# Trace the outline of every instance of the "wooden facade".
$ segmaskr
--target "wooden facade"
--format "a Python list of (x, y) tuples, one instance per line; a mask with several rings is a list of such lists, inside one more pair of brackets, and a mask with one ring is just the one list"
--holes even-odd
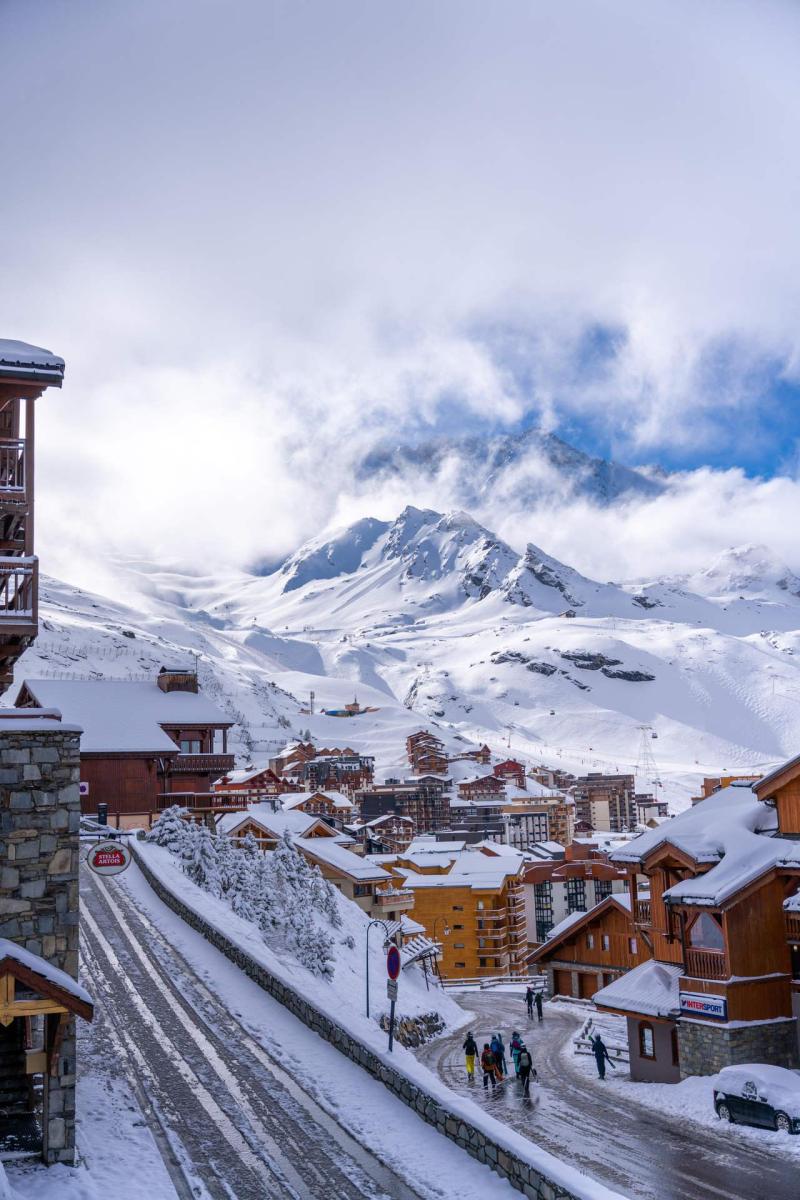
[(633, 926), (627, 897), (620, 898), (611, 895), (538, 947), (530, 956), (531, 966), (550, 975), (550, 993), (588, 999), (618, 976), (650, 958), (649, 949)]

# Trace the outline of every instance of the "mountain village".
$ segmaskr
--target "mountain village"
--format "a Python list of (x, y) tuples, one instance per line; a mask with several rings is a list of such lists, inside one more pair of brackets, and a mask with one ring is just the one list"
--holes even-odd
[[(469, 738), (454, 721), (427, 712), (420, 685), (379, 725), (388, 698), (374, 684), (352, 695), (346, 676), (317, 675), (333, 699), (264, 688), (281, 713), (271, 754), (259, 752), (244, 716), (188, 639), (153, 645), (139, 672), (65, 671), (39, 656), (39, 571), (33, 539), (34, 417), (37, 400), (64, 382), (64, 362), (38, 346), (0, 341), (0, 501), (3, 511), (0, 608), (4, 701), (0, 714), (0, 1145), (12, 1195), (72, 1198), (109, 1196), (109, 1145), (153, 1197), (306, 1195), (308, 1163), (342, 1196), (421, 1195), (444, 1170), (465, 1197), (520, 1193), (541, 1200), (676, 1195), (677, 1156), (667, 1168), (643, 1145), (636, 1165), (609, 1161), (596, 1137), (612, 1145), (617, 1118), (595, 1096), (606, 1085), (629, 1122), (649, 1113), (683, 1114), (683, 1167), (695, 1172), (692, 1197), (758, 1194), (733, 1188), (768, 1175), (770, 1196), (789, 1197), (800, 1111), (785, 1082), (800, 1063), (800, 755), (697, 777), (697, 793), (675, 804), (657, 767), (659, 735), (643, 700), (655, 673), (590, 647), (559, 651), (562, 666), (509, 647), (491, 656), (541, 681), (557, 674), (571, 692), (587, 673), (623, 690), (639, 738), (638, 761), (630, 770), (570, 771), (555, 755), (511, 748), (512, 728)], [(448, 522), (475, 606), (499, 589), (533, 629), (540, 612), (565, 635), (580, 623), (581, 585), (529, 551), (519, 562), (462, 520)], [(600, 1122), (593, 1142), (565, 1135), (552, 1108), (572, 1078), (574, 1118)], [(286, 591), (318, 587), (312, 552), (281, 570)], [(630, 602), (642, 613), (661, 602), (609, 588), (611, 608)], [(408, 509), (401, 522), (424, 531), (431, 566), (430, 514)], [(349, 1095), (347, 1118), (337, 1116), (331, 1079)], [(412, 596), (420, 558), (405, 561)], [(114, 1120), (134, 1112), (136, 1137)], [(371, 528), (372, 545), (398, 527)], [(325, 550), (326, 580), (340, 573)]]

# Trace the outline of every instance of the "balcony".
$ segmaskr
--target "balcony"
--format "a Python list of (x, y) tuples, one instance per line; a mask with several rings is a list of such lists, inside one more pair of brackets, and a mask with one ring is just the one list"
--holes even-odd
[(785, 916), (786, 936), (788, 941), (800, 943), (800, 912), (790, 911), (786, 911)]
[(651, 902), (648, 900), (637, 900), (635, 907), (635, 924), (649, 927), (652, 923), (651, 916)]
[(26, 499), (26, 444), (24, 439), (0, 439), (0, 501), (10, 501), (15, 506), (23, 503)]
[(375, 891), (373, 898), (373, 906), (381, 909), (390, 910), (410, 909), (414, 907), (414, 893), (413, 889), (391, 888), (383, 891)]
[(10, 626), (22, 625), (35, 627), (37, 618), (38, 560), (34, 557), (21, 557), (1, 556), (0, 561), (0, 630)]
[(722, 951), (687, 948), (685, 953), (686, 973), (689, 977), (704, 979), (723, 980), (728, 978), (730, 973), (728, 967), (725, 953)]
[(169, 769), (171, 774), (205, 773), (222, 775), (233, 769), (235, 765), (235, 755), (229, 754), (199, 753), (201, 754), (180, 754), (171, 761)]

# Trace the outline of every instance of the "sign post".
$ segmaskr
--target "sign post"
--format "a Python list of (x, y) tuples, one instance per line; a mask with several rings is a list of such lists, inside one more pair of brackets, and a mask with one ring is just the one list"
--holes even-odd
[(92, 871), (101, 876), (114, 875), (123, 871), (129, 866), (131, 859), (131, 854), (128, 848), (120, 842), (114, 840), (95, 842), (91, 847), (86, 858), (87, 864)]
[(391, 944), (387, 953), (387, 996), (390, 1002), (389, 1043), (388, 1048), (391, 1053), (393, 1049), (393, 1039), (395, 1016), (395, 1006), (398, 995), (398, 982), (401, 966), (401, 955), (396, 945)]

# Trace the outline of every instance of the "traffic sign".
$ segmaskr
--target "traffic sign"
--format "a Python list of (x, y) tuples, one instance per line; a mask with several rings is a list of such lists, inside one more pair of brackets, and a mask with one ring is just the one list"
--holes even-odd
[(387, 998), (394, 1003), (398, 998), (398, 984), (397, 980), (389, 979), (387, 981)]
[(392, 944), (388, 949), (386, 962), (387, 966), (387, 973), (390, 980), (395, 981), (398, 979), (401, 968), (401, 960), (400, 953), (396, 945)]
[(131, 859), (131, 853), (125, 845), (117, 841), (110, 840), (94, 843), (88, 853), (86, 860), (91, 870), (102, 876), (112, 875), (122, 872), (129, 866)]

